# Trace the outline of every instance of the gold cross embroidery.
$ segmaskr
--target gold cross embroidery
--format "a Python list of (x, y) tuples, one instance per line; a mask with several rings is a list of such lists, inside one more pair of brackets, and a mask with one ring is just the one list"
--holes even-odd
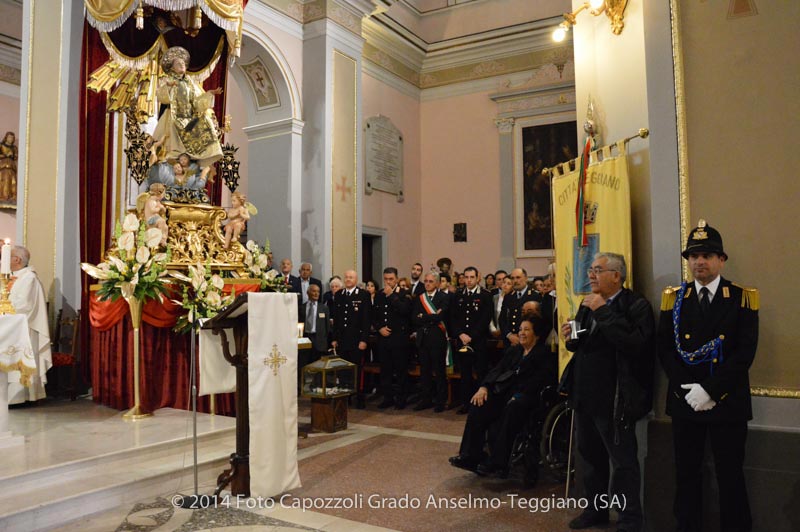
[(279, 368), (281, 367), (281, 365), (287, 362), (287, 358), (280, 353), (276, 344), (273, 344), (271, 355), (263, 359), (264, 366), (269, 366), (272, 370), (274, 376), (277, 376)]

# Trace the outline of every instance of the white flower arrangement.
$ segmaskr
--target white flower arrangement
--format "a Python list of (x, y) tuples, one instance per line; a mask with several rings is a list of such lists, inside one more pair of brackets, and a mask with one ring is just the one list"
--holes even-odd
[(157, 297), (161, 301), (166, 288), (166, 265), (170, 260), (171, 254), (169, 249), (164, 252), (157, 252), (162, 235), (161, 230), (154, 228), (148, 229), (145, 220), (140, 221), (135, 214), (128, 214), (121, 223), (117, 222), (114, 235), (116, 245), (109, 250), (105, 261), (97, 265), (82, 263), (81, 268), (90, 276), (100, 281), (101, 287), (97, 293), (100, 300), (116, 300), (121, 296), (127, 299), (133, 297), (142, 301)]
[(252, 240), (248, 240), (245, 247), (244, 263), (251, 277), (260, 281), (260, 285), (262, 290), (266, 288), (279, 292), (285, 292), (289, 288), (278, 277), (278, 272), (272, 268), (268, 269), (268, 255), (270, 251), (269, 242), (268, 240), (263, 249)]
[(212, 273), (210, 267), (199, 264), (189, 266), (189, 275), (173, 272), (172, 277), (184, 282), (182, 299), (172, 301), (187, 310), (187, 314), (178, 319), (175, 330), (179, 332), (188, 332), (199, 328), (199, 319), (214, 317), (224, 308), (232, 303), (236, 296), (235, 291), (226, 296), (223, 292), (224, 286), (224, 280), (217, 273)]

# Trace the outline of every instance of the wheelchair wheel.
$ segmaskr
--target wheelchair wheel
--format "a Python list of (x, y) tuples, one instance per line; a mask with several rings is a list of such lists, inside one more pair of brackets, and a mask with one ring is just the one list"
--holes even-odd
[(558, 470), (562, 470), (566, 474), (570, 442), (571, 420), (571, 411), (567, 406), (567, 402), (563, 402), (556, 405), (551, 409), (546, 418), (543, 427), (540, 442), (540, 452), (544, 461), (551, 469)]

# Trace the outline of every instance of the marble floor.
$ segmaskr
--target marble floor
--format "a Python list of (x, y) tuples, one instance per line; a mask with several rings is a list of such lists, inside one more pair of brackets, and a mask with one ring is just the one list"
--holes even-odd
[[(137, 488), (119, 499), (120, 503), (79, 519), (65, 520), (40, 529), (75, 532), (126, 531), (146, 532), (220, 530), (227, 532), (249, 531), (314, 530), (358, 532), (384, 530), (424, 531), (521, 530), (549, 532), (568, 529), (566, 524), (579, 510), (553, 508), (564, 496), (564, 486), (560, 479), (545, 474), (536, 487), (527, 490), (518, 475), (506, 480), (486, 479), (450, 466), (446, 458), (457, 453), (465, 418), (451, 410), (444, 413), (378, 410), (373, 401), (366, 410), (350, 410), (348, 429), (334, 434), (313, 433), (299, 441), (298, 457), (302, 487), (276, 501), (223, 499), (213, 508), (189, 510), (174, 507), (172, 500), (178, 493), (192, 493), (191, 476), (183, 472)], [(148, 463), (157, 464), (171, 460), (191, 463), (191, 454), (184, 438), (191, 434), (190, 414), (165, 408), (144, 423), (125, 423), (120, 418), (120, 413), (83, 399), (74, 403), (54, 401), (11, 411), (11, 430), (27, 437), (22, 459), (0, 463), (0, 479), (66, 462), (81, 462), (100, 455), (155, 452)], [(233, 418), (200, 415), (198, 425), (204, 438), (199, 446), (234, 451)], [(215, 475), (224, 467), (210, 457), (211, 470), (201, 480), (199, 494), (213, 493)], [(300, 401), (300, 424), (309, 423), (309, 403)], [(172, 438), (183, 443), (170, 452), (161, 447)], [(15, 530), (4, 526), (0, 507), (0, 530)]]

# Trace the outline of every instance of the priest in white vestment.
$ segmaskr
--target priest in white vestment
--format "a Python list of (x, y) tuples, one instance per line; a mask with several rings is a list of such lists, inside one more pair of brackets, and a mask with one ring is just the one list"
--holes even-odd
[(35, 358), (38, 373), (31, 378), (31, 385), (27, 388), (18, 383), (9, 383), (8, 390), (8, 404), (22, 403), (26, 401), (35, 401), (46, 397), (45, 388), (47, 370), (52, 366), (52, 357), (50, 343), (49, 325), (44, 290), (34, 269), (29, 265), (30, 253), (24, 246), (14, 246), (11, 252), (11, 268), (13, 280), (9, 296), (17, 314), (26, 315), (28, 320), (30, 338)]

